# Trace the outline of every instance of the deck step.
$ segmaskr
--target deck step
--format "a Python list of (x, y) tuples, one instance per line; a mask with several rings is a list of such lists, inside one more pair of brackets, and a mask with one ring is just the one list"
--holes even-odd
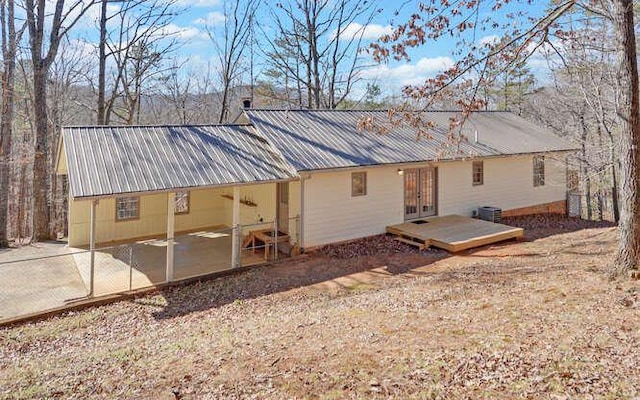
[(429, 247), (429, 243), (423, 243), (402, 237), (394, 237), (393, 239), (396, 241), (411, 245), (419, 248), (419, 250), (423, 250)]

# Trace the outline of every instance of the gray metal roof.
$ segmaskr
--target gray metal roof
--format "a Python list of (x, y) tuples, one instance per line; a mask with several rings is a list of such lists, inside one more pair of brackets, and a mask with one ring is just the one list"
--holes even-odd
[[(476, 131), (478, 135), (478, 142), (486, 145), (505, 155), (578, 150), (578, 146), (531, 122), (511, 112), (497, 111), (473, 112), (463, 126), (462, 131), (470, 140), (474, 140)], [(429, 118), (439, 125), (448, 126), (450, 118), (456, 117), (456, 112), (428, 112)]]
[[(553, 151), (575, 150), (575, 146), (511, 113), (505, 112), (479, 112), (471, 115), (462, 129), (469, 140), (461, 142), (459, 146), (451, 146), (447, 138), (450, 117), (455, 116), (456, 112), (426, 112), (426, 119), (433, 121), (437, 126), (429, 131), (433, 138), (416, 140), (416, 129), (405, 125), (389, 127), (389, 132), (382, 135), (370, 132), (361, 132), (357, 130), (358, 121), (368, 117), (374, 118), (381, 126), (388, 120), (387, 111), (287, 110), (247, 110), (246, 114), (251, 124), (275, 146), (296, 170), (301, 171), (373, 165), (456, 159), (473, 156), (482, 157)], [(478, 130), (478, 142), (473, 141)]]
[(296, 177), (296, 173), (264, 139), (254, 133), (252, 127), (235, 125), (219, 126), (204, 126), (68, 127), (62, 129), (63, 146), (66, 156), (71, 196), (78, 198), (106, 196), (117, 194), (163, 191), (174, 189), (212, 186), (292, 179)]

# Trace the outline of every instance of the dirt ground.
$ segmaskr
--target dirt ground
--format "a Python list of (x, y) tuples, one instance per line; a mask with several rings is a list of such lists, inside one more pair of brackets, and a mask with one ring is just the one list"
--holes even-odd
[(354, 398), (407, 399), (543, 398), (547, 399), (636, 398), (640, 395), (640, 283), (636, 281), (609, 281), (606, 273), (615, 252), (616, 230), (611, 225), (563, 218), (513, 218), (504, 222), (526, 228), (525, 241), (504, 243), (454, 255), (436, 249), (420, 252), (382, 237), (326, 248), (276, 265), (255, 269), (232, 276), (175, 288), (157, 294), (0, 330), (0, 398), (285, 399), (333, 399)]

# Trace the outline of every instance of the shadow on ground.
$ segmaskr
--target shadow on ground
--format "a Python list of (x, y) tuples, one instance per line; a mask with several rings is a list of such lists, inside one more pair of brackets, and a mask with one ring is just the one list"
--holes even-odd
[[(493, 262), (491, 266), (470, 264), (468, 269), (448, 272), (442, 271), (433, 272), (417, 271), (416, 268), (427, 266), (453, 255), (441, 250), (430, 250), (419, 253), (410, 247), (399, 248), (389, 243), (387, 238), (382, 235), (340, 245), (328, 246), (314, 253), (279, 263), (241, 272), (230, 276), (186, 286), (169, 288), (161, 292), (168, 305), (161, 311), (154, 313), (155, 318), (164, 319), (222, 306), (230, 303), (329, 282), (336, 288), (350, 290), (350, 288), (368, 284), (366, 280), (377, 274), (386, 275), (398, 275), (402, 274), (426, 276), (433, 275), (435, 279), (444, 280), (468, 279), (476, 275), (481, 281), (490, 275), (500, 279), (516, 273), (520, 274), (534, 271), (526, 271), (510, 263)], [(525, 241), (533, 241), (559, 234), (594, 228), (613, 227), (613, 223), (606, 221), (588, 221), (556, 215), (532, 215), (534, 216), (503, 218), (503, 224), (525, 228)], [(487, 258), (516, 257), (541, 259), (550, 255), (545, 251), (517, 249), (521, 254), (510, 249), (517, 241), (508, 241), (501, 244), (485, 246), (457, 254), (463, 258)], [(561, 250), (567, 252), (585, 250), (574, 246), (567, 246)]]
[[(167, 305), (162, 311), (153, 314), (156, 319), (165, 319), (218, 307), (237, 301), (242, 301), (331, 281), (339, 288), (349, 289), (367, 283), (349, 275), (360, 273), (390, 275), (410, 273), (414, 268), (426, 266), (451, 255), (445, 251), (425, 251), (421, 253), (402, 253), (379, 256), (365, 256), (357, 258), (341, 259), (332, 258), (322, 253), (315, 253), (284, 261), (274, 265), (268, 265), (241, 272), (234, 275), (208, 281), (201, 281), (191, 285), (171, 288), (161, 291), (161, 295), (165, 298)], [(347, 284), (339, 282), (340, 278), (350, 276)], [(143, 298), (135, 301), (143, 305)]]

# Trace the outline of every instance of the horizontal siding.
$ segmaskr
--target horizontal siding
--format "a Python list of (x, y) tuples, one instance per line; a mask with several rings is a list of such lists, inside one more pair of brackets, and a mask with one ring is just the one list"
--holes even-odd
[[(115, 199), (101, 199), (96, 208), (96, 243), (105, 243), (155, 235), (165, 235), (167, 226), (167, 194), (140, 196), (140, 218), (136, 220), (115, 222)], [(226, 202), (232, 202), (221, 197), (225, 191), (218, 189), (190, 191), (190, 211), (186, 214), (179, 214), (175, 216), (175, 228), (177, 232), (225, 224), (225, 208)], [(77, 201), (70, 198), (69, 207), (69, 246), (83, 246), (89, 244), (90, 224), (90, 211), (91, 201)]]
[(340, 172), (314, 173), (310, 179), (304, 181), (304, 247), (313, 247), (329, 243), (353, 239), (383, 233), (387, 225), (403, 222), (402, 204), (403, 200), (403, 178), (397, 174), (397, 167), (380, 167), (376, 168), (361, 169), (367, 172), (367, 196), (351, 197), (351, 173), (357, 170)]
[[(240, 199), (250, 201), (258, 205), (256, 207), (240, 204), (240, 217), (242, 225), (251, 225), (260, 224), (262, 218), (262, 222), (269, 223), (273, 221), (275, 217), (276, 203), (276, 183), (253, 185), (240, 187)], [(233, 224), (233, 201), (225, 198), (225, 210), (226, 214), (225, 224), (231, 227)], [(250, 230), (260, 229), (268, 225), (256, 226), (245, 229), (245, 231)], [(229, 188), (225, 192), (228, 196), (233, 196), (233, 189)]]
[(482, 206), (496, 206), (505, 210), (525, 207), (562, 200), (566, 199), (566, 175), (564, 163), (549, 156), (545, 157), (545, 186), (533, 187), (533, 156), (520, 156), (516, 157), (484, 159), (484, 185), (472, 186), (472, 161), (463, 161), (438, 164), (439, 172), (439, 215), (457, 214), (470, 216), (472, 211)]

